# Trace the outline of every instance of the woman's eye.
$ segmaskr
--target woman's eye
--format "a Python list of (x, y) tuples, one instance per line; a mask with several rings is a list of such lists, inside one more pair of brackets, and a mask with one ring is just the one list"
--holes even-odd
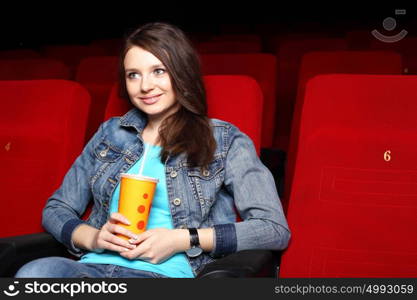
[(127, 76), (127, 77), (131, 79), (135, 79), (139, 78), (139, 74), (134, 72), (130, 72), (132, 73), (128, 73)]
[(157, 69), (155, 69), (154, 72), (156, 75), (161, 75), (165, 73), (165, 69), (159, 68)]

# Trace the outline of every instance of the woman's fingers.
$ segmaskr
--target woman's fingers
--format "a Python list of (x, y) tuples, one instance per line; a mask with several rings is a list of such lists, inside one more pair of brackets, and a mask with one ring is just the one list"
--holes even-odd
[[(131, 244), (126, 240), (116, 235), (110, 235), (106, 241), (111, 243), (117, 246), (128, 250), (123, 250), (123, 249), (120, 251), (126, 251), (131, 250), (136, 248), (136, 245), (133, 245)], [(120, 252), (119, 250), (116, 251)]]
[(97, 243), (97, 248), (106, 249), (121, 252), (121, 251), (125, 251), (135, 249), (136, 246), (131, 244), (126, 240), (108, 231), (104, 231), (100, 236)]
[(121, 214), (116, 212), (111, 214), (110, 219), (109, 218), (108, 222), (114, 225), (109, 225), (109, 230), (116, 233), (121, 234), (131, 239), (136, 239), (137, 237), (136, 235), (126, 228), (122, 226), (117, 226), (117, 224), (121, 223), (126, 225), (130, 225), (130, 223), (128, 219)]
[(123, 246), (117, 245), (113, 243), (105, 241), (102, 241), (103, 246), (102, 247), (102, 248), (117, 252), (126, 252), (132, 250), (132, 249), (127, 248)]
[(117, 224), (119, 222), (126, 225), (130, 225), (131, 224), (129, 220), (124, 216), (121, 214), (117, 212), (115, 212), (110, 215), (109, 222), (112, 223)]
[(136, 245), (141, 243), (145, 240), (151, 236), (152, 232), (150, 231), (146, 231), (140, 234), (136, 235), (130, 239), (129, 238), (129, 243), (133, 244), (137, 244)]
[(126, 258), (131, 260), (140, 258), (142, 260), (148, 260), (148, 259), (145, 254), (147, 250), (148, 251), (149, 250), (148, 247), (140, 247), (140, 245), (133, 245), (137, 248), (130, 250), (132, 251), (125, 252), (121, 252), (120, 255)]
[(125, 236), (130, 239), (137, 239), (137, 235), (136, 235), (128, 229), (122, 226), (114, 224), (108, 224), (108, 231), (114, 234), (120, 234)]
[[(97, 242), (97, 248), (107, 249), (120, 252), (123, 251), (135, 249), (136, 245), (133, 245), (123, 238), (117, 235), (125, 236), (131, 239), (136, 239), (136, 235), (127, 229), (119, 225), (114, 224), (109, 221), (102, 228), (99, 234)], [(116, 247), (109, 247), (109, 243), (115, 246)]]

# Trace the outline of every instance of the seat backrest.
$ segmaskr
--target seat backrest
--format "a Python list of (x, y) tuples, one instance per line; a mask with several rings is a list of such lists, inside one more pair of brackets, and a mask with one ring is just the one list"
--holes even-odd
[(276, 84), (276, 58), (274, 55), (261, 53), (253, 53), (251, 54), (204, 54), (200, 56), (202, 65), (202, 70), (204, 75), (245, 75), (253, 77), (257, 81), (261, 88), (264, 96), (264, 104), (262, 124), (262, 137), (261, 146), (265, 148), (271, 148), (273, 139), (275, 123)]
[(299, 73), (298, 88), (297, 98), (294, 107), (292, 120), (290, 141), (287, 158), (285, 188), (285, 194), (283, 198), (285, 208), (285, 203), (288, 198), (291, 186), (296, 154), (300, 120), (304, 99), (304, 94), (306, 82), (313, 77), (320, 74), (338, 73), (355, 74), (402, 74), (402, 58), (400, 54), (392, 51), (320, 51), (307, 53), (303, 56)]
[[(251, 77), (240, 75), (210, 75), (204, 77), (204, 81), (207, 95), (208, 111), (209, 118), (217, 118), (232, 123), (251, 138), (257, 150), (258, 154), (260, 153), (261, 131), (262, 118), (263, 96), (258, 83)], [(110, 95), (105, 115), (105, 119), (115, 116), (121, 116), (134, 106), (118, 97), (118, 87), (114, 86)]]
[(112, 87), (118, 79), (119, 58), (115, 56), (99, 56), (97, 57), (88, 57), (81, 60), (76, 70), (75, 80), (83, 85), (90, 93), (92, 101), (86, 137), (86, 141), (90, 139), (97, 130), (99, 126), (103, 121), (108, 98)]
[(61, 62), (53, 59), (37, 58), (39, 59), (0, 59), (0, 80), (28, 80), (51, 79), (70, 79), (70, 71), (68, 67)]
[(106, 51), (100, 47), (96, 46), (74, 45), (50, 45), (48, 46), (44, 46), (41, 50), (42, 54), (48, 58), (53, 58), (61, 61), (67, 65), (71, 70), (73, 76), (77, 67), (80, 62), (83, 58), (94, 56), (103, 56), (107, 55)]
[(215, 41), (199, 42), (195, 43), (195, 47), (199, 54), (215, 53), (258, 53), (262, 51), (262, 45), (260, 41), (245, 41), (227, 40), (222, 41)]
[(276, 148), (286, 151), (288, 150), (288, 146), (290, 134), (292, 116), (296, 99), (298, 79), (298, 74), (302, 57), (306, 53), (314, 51), (327, 51), (346, 50), (348, 45), (344, 39), (330, 38), (312, 38), (306, 39), (303, 38), (284, 41), (280, 45), (277, 54), (277, 64), (278, 68), (277, 75), (277, 98), (276, 121), (276, 126), (274, 144)]
[(0, 183), (0, 187), (3, 192), (3, 208), (0, 213), (0, 236), (4, 237), (8, 236), (34, 233), (43, 231), (41, 224), (42, 210), (48, 198), (61, 183), (65, 174), (77, 156), (81, 151), (84, 144), (84, 138), (90, 101), (90, 97), (85, 89), (77, 83), (63, 80), (36, 80), (32, 81), (0, 81), (1, 108), (0, 113), (0, 159), (4, 176)]
[(96, 47), (100, 47), (105, 50), (108, 56), (109, 55), (113, 55), (117, 56), (119, 55), (122, 48), (123, 43), (123, 39), (119, 38), (115, 38), (113, 39), (101, 39), (95, 40), (90, 43), (90, 45)]
[[(417, 72), (415, 63), (412, 62), (416, 60), (415, 59), (417, 50), (417, 37), (413, 36), (408, 36), (408, 35), (403, 38), (395, 42), (385, 42), (377, 38), (372, 38), (370, 44), (369, 48), (373, 50), (380, 50), (393, 51), (397, 52), (401, 54), (403, 58), (403, 73), (407, 74), (408, 73), (412, 74), (412, 73), (416, 74)], [(410, 68), (412, 70), (410, 73)]]
[(324, 32), (323, 31), (303, 32), (284, 32), (278, 33), (274, 32), (267, 34), (269, 28), (270, 30), (270, 26), (267, 28), (263, 28), (261, 32), (267, 32), (264, 35), (264, 48), (265, 52), (272, 53), (278, 53), (280, 48), (289, 42), (303, 40), (314, 40), (319, 39), (319, 40), (332, 38), (332, 34), (328, 31)]
[(36, 51), (29, 49), (16, 49), (12, 50), (4, 50), (0, 51), (0, 59), (26, 59), (41, 58), (42, 56), (41, 54)]
[(88, 83), (93, 83), (108, 84), (113, 85), (118, 78), (119, 64), (119, 58), (116, 56), (98, 56), (94, 57), (89, 57), (81, 59), (80, 63), (77, 67), (75, 79), (79, 82), (83, 84)]
[(415, 153), (417, 134), (415, 115), (417, 108), (417, 76), (385, 75), (319, 75), (307, 83), (300, 124), (297, 159), (287, 215), (292, 237), (289, 247), (282, 256), (280, 277), (415, 277), (417, 268), (417, 160)]

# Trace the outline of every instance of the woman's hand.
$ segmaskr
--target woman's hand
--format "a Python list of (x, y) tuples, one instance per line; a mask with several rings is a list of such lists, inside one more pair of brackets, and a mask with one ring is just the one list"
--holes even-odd
[(122, 223), (127, 225), (131, 225), (130, 224), (126, 217), (119, 213), (112, 213), (109, 219), (102, 227), (98, 232), (95, 237), (92, 245), (93, 251), (97, 252), (101, 252), (105, 249), (118, 252), (125, 252), (136, 248), (136, 245), (130, 243), (126, 240), (122, 238), (117, 236), (116, 234), (121, 234), (133, 239), (138, 237), (129, 230), (117, 224)]
[(121, 252), (120, 255), (128, 259), (138, 259), (145, 260), (151, 263), (156, 264), (160, 263), (171, 257), (173, 255), (178, 252), (184, 251), (189, 248), (189, 234), (187, 230), (177, 229), (156, 228), (148, 230), (143, 233), (138, 235), (138, 239), (131, 239), (129, 242), (134, 245), (137, 245), (135, 249), (127, 251)]

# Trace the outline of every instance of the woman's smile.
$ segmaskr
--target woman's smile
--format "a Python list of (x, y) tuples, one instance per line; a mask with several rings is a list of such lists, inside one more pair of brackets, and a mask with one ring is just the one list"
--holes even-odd
[(139, 97), (139, 99), (143, 101), (145, 104), (150, 105), (151, 105), (157, 102), (163, 94), (157, 94), (159, 95), (155, 95), (143, 97)]

